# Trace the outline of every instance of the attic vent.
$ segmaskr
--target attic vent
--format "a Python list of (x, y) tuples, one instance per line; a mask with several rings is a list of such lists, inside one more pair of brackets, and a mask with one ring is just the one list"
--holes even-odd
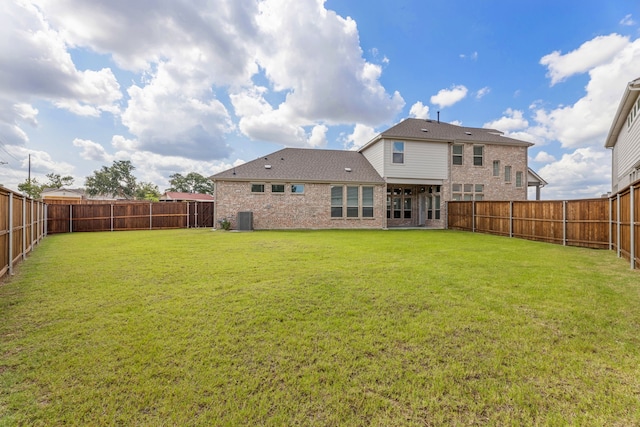
[(264, 165), (265, 169), (271, 169), (272, 166), (270, 165), (265, 165), (265, 167)]
[(428, 129), (424, 128), (422, 128), (421, 131), (424, 132), (428, 132)]
[(472, 135), (472, 133), (468, 131), (466, 131), (465, 134), (468, 135)]
[(351, 168), (347, 167), (345, 167), (345, 171), (347, 172), (351, 172), (353, 170)]

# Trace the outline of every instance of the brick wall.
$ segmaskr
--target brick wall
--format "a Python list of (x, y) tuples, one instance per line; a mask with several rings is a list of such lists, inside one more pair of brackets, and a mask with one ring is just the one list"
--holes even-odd
[[(237, 212), (253, 211), (253, 225), (255, 230), (268, 229), (301, 229), (346, 228), (382, 228), (386, 227), (385, 194), (385, 185), (374, 185), (374, 218), (331, 218), (331, 184), (321, 183), (305, 183), (305, 189), (303, 194), (291, 194), (289, 184), (285, 184), (285, 193), (271, 193), (271, 183), (265, 183), (265, 193), (252, 193), (250, 182), (216, 181), (216, 226), (219, 219), (226, 218), (231, 221), (232, 229), (237, 227)], [(358, 185), (353, 183), (344, 185)]]

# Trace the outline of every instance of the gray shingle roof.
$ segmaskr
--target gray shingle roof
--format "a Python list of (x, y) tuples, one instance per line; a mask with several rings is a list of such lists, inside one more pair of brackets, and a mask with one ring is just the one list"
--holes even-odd
[(231, 169), (212, 175), (211, 180), (263, 181), (338, 182), (385, 183), (383, 179), (361, 153), (352, 151), (313, 149), (285, 148)]
[(519, 140), (503, 136), (503, 132), (494, 129), (476, 128), (460, 126), (428, 119), (427, 120), (421, 119), (409, 118), (381, 133), (375, 140), (381, 138), (389, 139), (393, 138), (404, 139), (411, 139), (452, 142), (456, 141), (465, 142), (480, 142), (509, 145), (532, 146), (532, 143)]

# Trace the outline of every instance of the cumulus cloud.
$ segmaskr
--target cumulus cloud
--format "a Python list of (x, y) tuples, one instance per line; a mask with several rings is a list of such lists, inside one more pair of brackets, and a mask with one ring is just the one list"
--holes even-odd
[(422, 102), (419, 101), (417, 102), (411, 106), (409, 113), (410, 117), (424, 119), (428, 119), (429, 117), (429, 106), (425, 106)]
[(430, 98), (430, 102), (441, 107), (445, 107), (452, 106), (466, 97), (468, 90), (465, 86), (461, 85), (456, 85), (448, 89), (442, 89), (435, 95)]
[(533, 159), (534, 162), (539, 163), (551, 163), (556, 161), (556, 157), (544, 151), (539, 151)]
[(540, 64), (548, 67), (548, 72), (547, 76), (551, 79), (551, 86), (562, 81), (575, 74), (583, 73), (593, 68), (610, 62), (629, 42), (629, 38), (616, 34), (612, 34), (607, 36), (599, 36), (582, 44), (580, 47), (564, 55), (559, 51), (555, 51), (541, 58)]
[(83, 159), (87, 160), (105, 162), (110, 162), (114, 160), (113, 156), (109, 155), (104, 147), (100, 144), (93, 141), (77, 138), (73, 140), (73, 145), (81, 149), (81, 153), (80, 155)]
[(345, 148), (351, 150), (357, 150), (373, 139), (378, 134), (374, 128), (364, 125), (360, 124), (356, 124), (352, 133), (347, 135), (344, 135), (342, 139)]
[(529, 122), (525, 119), (522, 111), (509, 108), (504, 113), (505, 115), (499, 119), (486, 123), (482, 126), (485, 128), (494, 129), (500, 130), (506, 132), (525, 129), (529, 126)]
[(611, 187), (611, 175), (610, 154), (603, 149), (585, 148), (580, 148), (570, 153), (563, 155), (561, 159), (545, 166), (537, 172), (549, 182), (544, 192), (544, 199), (573, 199), (599, 197), (609, 191)]

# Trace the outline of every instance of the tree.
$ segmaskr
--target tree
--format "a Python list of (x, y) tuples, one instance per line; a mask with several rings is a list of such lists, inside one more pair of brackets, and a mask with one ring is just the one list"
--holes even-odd
[(158, 186), (152, 183), (148, 182), (140, 182), (136, 190), (136, 199), (141, 200), (158, 201), (161, 195), (159, 191)]
[(170, 176), (169, 184), (172, 186), (165, 191), (191, 193), (213, 194), (214, 190), (214, 185), (211, 180), (196, 172), (191, 172), (184, 176), (178, 172)]
[(63, 177), (59, 174), (50, 173), (45, 176), (49, 179), (49, 182), (43, 186), (49, 188), (54, 188), (58, 189), (72, 185), (74, 180), (73, 176), (65, 176)]
[(25, 182), (19, 184), (18, 189), (29, 196), (30, 198), (35, 199), (40, 199), (43, 188), (43, 186), (39, 184), (35, 178), (31, 178), (31, 180), (25, 178)]
[(85, 186), (87, 194), (91, 196), (104, 195), (127, 199), (134, 199), (136, 196), (137, 185), (135, 176), (132, 173), (135, 168), (128, 159), (127, 161), (114, 161), (111, 167), (103, 166), (100, 170), (94, 171), (93, 175), (86, 178)]

